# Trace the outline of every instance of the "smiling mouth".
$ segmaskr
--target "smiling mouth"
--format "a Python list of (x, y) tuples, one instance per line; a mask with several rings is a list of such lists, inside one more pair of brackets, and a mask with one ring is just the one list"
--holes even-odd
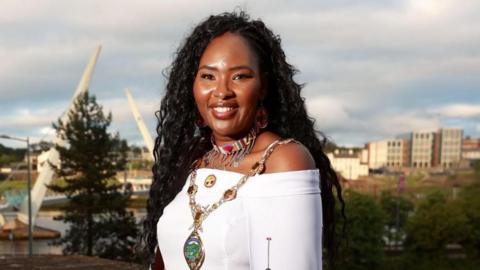
[(235, 114), (238, 108), (239, 107), (233, 106), (213, 106), (215, 107), (211, 107), (211, 111), (214, 118), (221, 120), (225, 120), (233, 117)]
[(213, 107), (213, 110), (220, 113), (223, 113), (231, 111), (235, 108), (233, 107)]

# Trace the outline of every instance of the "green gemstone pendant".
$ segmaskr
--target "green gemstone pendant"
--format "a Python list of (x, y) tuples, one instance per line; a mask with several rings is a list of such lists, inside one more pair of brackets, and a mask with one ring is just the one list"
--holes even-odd
[(198, 234), (197, 230), (193, 230), (193, 231), (189, 236), (185, 242), (184, 247), (184, 256), (188, 265), (191, 270), (198, 270), (202, 266), (205, 256), (203, 244), (199, 234)]

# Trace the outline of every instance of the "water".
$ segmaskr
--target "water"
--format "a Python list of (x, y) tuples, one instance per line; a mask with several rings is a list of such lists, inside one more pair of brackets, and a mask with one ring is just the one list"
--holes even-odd
[[(58, 211), (42, 211), (38, 213), (36, 225), (41, 227), (54, 230), (59, 231), (62, 236), (64, 235), (69, 226), (69, 225), (61, 221), (54, 220), (54, 217), (62, 213)], [(28, 240), (0, 240), (0, 254), (4, 254), (23, 255), (28, 254)], [(33, 254), (45, 254), (62, 255), (62, 246), (49, 245), (53, 241), (50, 239), (46, 240), (33, 240), (32, 246)], [(137, 218), (137, 222), (146, 215), (144, 211), (132, 210)]]

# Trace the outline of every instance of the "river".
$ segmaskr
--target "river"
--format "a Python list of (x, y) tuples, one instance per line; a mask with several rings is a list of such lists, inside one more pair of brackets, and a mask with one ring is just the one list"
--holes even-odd
[[(60, 232), (62, 236), (64, 235), (69, 226), (69, 225), (61, 221), (55, 220), (54, 221), (54, 217), (62, 213), (58, 211), (40, 211), (37, 216), (36, 226), (38, 226), (58, 231)], [(28, 254), (28, 240), (0, 240), (0, 255), (5, 254), (17, 255), (24, 254)], [(51, 245), (52, 240), (34, 240), (32, 246), (33, 254), (51, 254), (58, 255), (62, 254), (62, 246), (57, 246)], [(133, 211), (138, 223), (145, 215), (145, 212), (135, 209)]]

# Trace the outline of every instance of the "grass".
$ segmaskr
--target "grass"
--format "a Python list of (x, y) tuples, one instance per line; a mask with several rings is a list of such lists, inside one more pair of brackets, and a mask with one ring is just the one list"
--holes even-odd
[(0, 182), (0, 195), (4, 193), (5, 191), (10, 190), (26, 190), (27, 188), (27, 181), (19, 180), (7, 180), (9, 181), (4, 181)]

